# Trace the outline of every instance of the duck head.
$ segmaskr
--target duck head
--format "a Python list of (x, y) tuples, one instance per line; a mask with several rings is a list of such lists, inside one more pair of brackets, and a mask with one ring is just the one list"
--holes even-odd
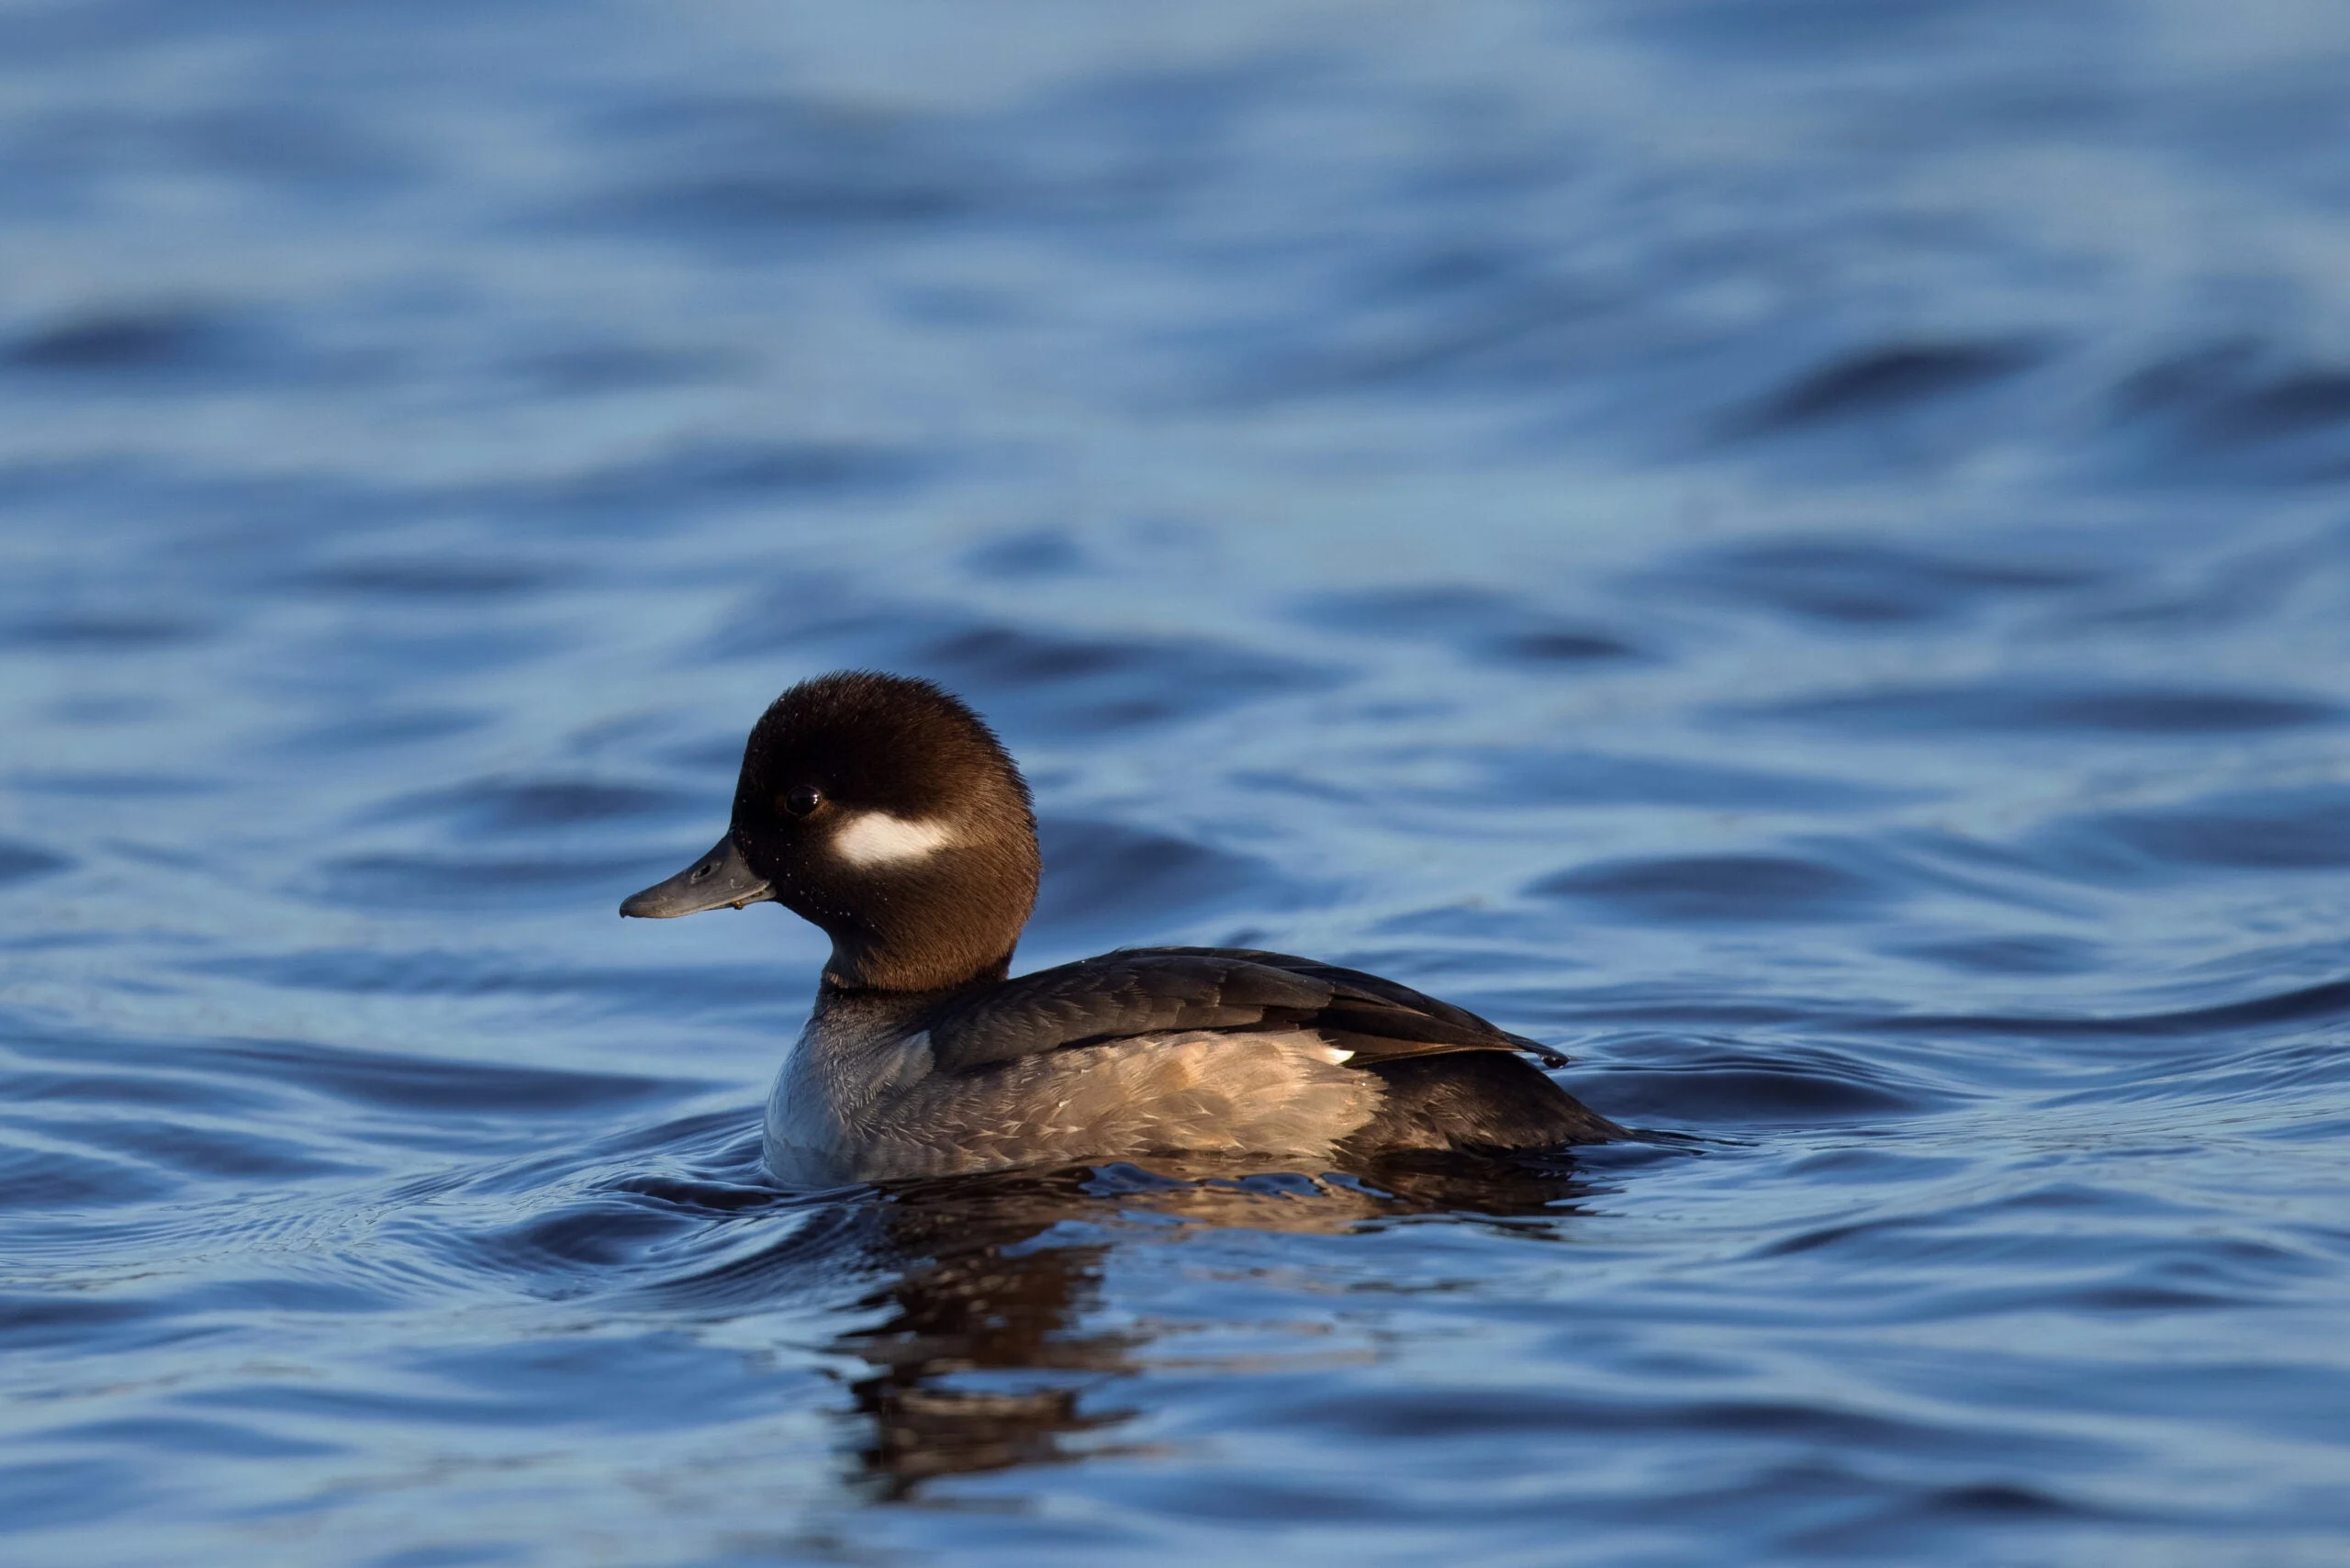
[(966, 704), (928, 681), (869, 672), (838, 672), (787, 689), (762, 715), (748, 737), (726, 836), (687, 869), (623, 901), (621, 915), (665, 918), (776, 901), (826, 932), (834, 944), (825, 980), (842, 987), (926, 991), (1002, 978), (1035, 899), (1039, 863), (1031, 798), (1017, 767), (988, 726)]

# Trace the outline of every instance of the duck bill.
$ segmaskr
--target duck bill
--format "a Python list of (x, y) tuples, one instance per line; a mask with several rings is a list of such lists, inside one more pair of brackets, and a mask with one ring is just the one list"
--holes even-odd
[(772, 901), (776, 896), (768, 880), (750, 868), (730, 834), (688, 868), (622, 901), (618, 911), (624, 917), (673, 918), (723, 907), (740, 908), (753, 902)]

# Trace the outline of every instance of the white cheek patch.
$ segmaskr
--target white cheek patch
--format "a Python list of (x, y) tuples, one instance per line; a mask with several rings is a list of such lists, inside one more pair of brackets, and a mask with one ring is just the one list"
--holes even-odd
[(918, 860), (955, 842), (953, 828), (935, 821), (910, 821), (882, 812), (864, 812), (851, 818), (835, 834), (832, 844), (837, 855), (853, 866), (867, 867)]

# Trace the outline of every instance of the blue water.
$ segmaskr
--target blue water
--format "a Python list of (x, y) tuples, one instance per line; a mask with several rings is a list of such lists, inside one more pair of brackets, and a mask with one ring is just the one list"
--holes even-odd
[[(847, 5), (12, 0), (0, 25), (0, 1557), (19, 1564), (1587, 1564), (2315, 1565), (2350, 1561), (2350, 10), (2292, 0), (1587, 0), (1583, 4)], [(937, 676), (995, 718), (1038, 787), (1049, 869), (1025, 965), (1134, 942), (1247, 942), (1377, 968), (1572, 1050), (1574, 1092), (1652, 1137), (1545, 1170), (1433, 1172), (1409, 1192), (1120, 1168), (897, 1193), (778, 1193), (755, 1169), (757, 1104), (810, 996), (819, 942), (777, 907), (653, 925), (612, 911), (715, 834), (749, 719), (790, 679), (848, 664)]]

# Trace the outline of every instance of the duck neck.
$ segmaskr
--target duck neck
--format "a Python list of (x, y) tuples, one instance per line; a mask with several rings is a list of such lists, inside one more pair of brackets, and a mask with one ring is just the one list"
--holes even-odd
[(906, 951), (899, 946), (867, 939), (859, 934), (833, 933), (833, 951), (821, 978), (827, 991), (933, 993), (998, 982), (1008, 977), (1012, 955), (1009, 946), (995, 958), (975, 963), (967, 956), (949, 951)]

